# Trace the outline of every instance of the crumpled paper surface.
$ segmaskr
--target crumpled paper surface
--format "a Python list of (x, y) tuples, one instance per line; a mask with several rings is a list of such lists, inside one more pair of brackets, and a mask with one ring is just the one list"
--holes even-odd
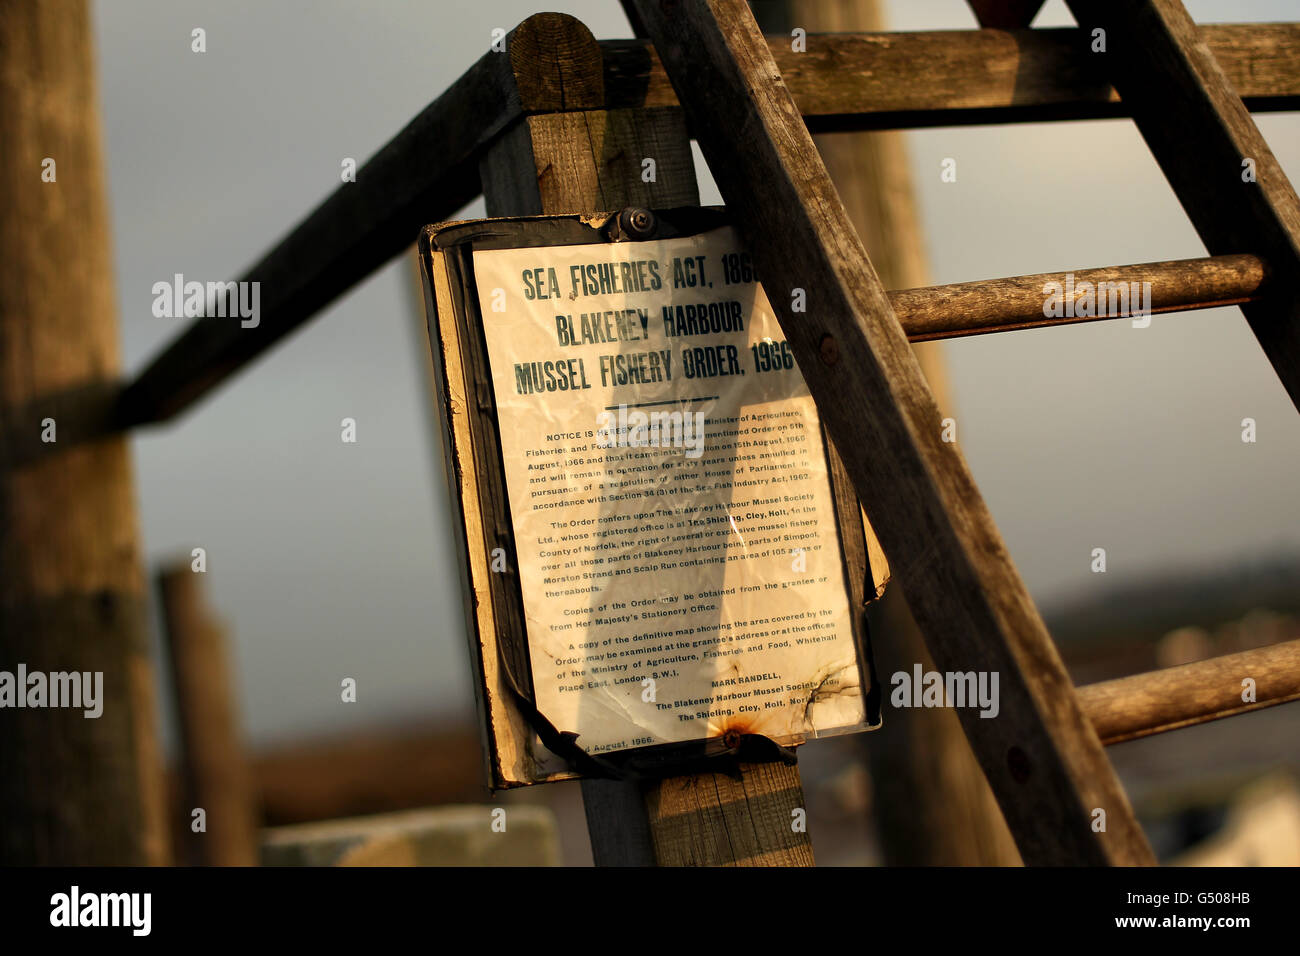
[(689, 237), (655, 241), (475, 251), (474, 266), (492, 374), (524, 601), (537, 707), (556, 727), (579, 734), (578, 745), (592, 753), (741, 733), (760, 733), (782, 744), (865, 728), (864, 704), (830, 487), (816, 410), (767, 300), (730, 228)]

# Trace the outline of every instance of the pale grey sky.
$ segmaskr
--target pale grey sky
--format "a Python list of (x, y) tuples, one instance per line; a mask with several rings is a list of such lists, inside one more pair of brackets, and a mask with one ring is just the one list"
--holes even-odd
[[(176, 424), (142, 433), (134, 443), (143, 537), (150, 560), (205, 546), (212, 602), (231, 623), (246, 724), (254, 740), (265, 741), (443, 711), (471, 713), (472, 698), (445, 483), (430, 423), (403, 263), (375, 275)], [(135, 371), (184, 324), (151, 316), (151, 284), (179, 272), (200, 279), (234, 278), (338, 184), (341, 158), (369, 156), (486, 50), (493, 27), (509, 28), (541, 8), (580, 16), (598, 37), (627, 36), (626, 22), (615, 0), (534, 4), (516, 0), (477, 3), (101, 0), (95, 5), (125, 365)], [(1300, 420), (1236, 309), (1157, 318), (1147, 330), (1116, 322), (962, 340), (948, 346), (961, 444), (1029, 588), (1042, 606), (1169, 566), (1211, 567), (1300, 546), (1294, 491), (1300, 467)], [(936, 283), (1204, 255), (1203, 249), (1131, 122), (1108, 121), (919, 131), (908, 135)], [(1200, 22), (1300, 20), (1300, 0), (1192, 0), (1187, 6)], [(962, 0), (888, 2), (893, 29), (971, 28), (975, 22)], [(1293, 182), (1300, 179), (1300, 115), (1259, 116), (1259, 124)], [(1061, 0), (1050, 0), (1036, 25), (1071, 24)], [(1247, 415), (1259, 421), (1259, 443), (1243, 446), (1238, 423)], [(358, 678), (359, 703), (340, 703), (339, 681)], [(1093, 547), (1108, 549), (1108, 575), (1089, 573)], [(941, 183), (938, 169), (945, 156), (958, 159), (958, 182)], [(357, 419), (359, 443), (340, 443), (339, 421)], [(207, 30), (207, 53), (189, 51), (193, 27)], [(720, 201), (705, 176), (704, 201)]]

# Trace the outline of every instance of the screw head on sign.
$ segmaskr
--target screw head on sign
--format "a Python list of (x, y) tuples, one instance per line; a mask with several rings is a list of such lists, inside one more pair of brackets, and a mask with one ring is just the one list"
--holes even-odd
[(621, 231), (630, 238), (639, 239), (649, 238), (654, 232), (657, 226), (656, 218), (650, 210), (642, 208), (630, 207), (623, 210), (619, 215)]

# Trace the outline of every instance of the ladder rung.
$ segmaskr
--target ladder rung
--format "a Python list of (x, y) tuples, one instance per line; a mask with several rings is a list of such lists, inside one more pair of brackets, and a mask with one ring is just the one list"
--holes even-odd
[[(1082, 707), (1105, 746), (1236, 715), (1290, 701), (1300, 700), (1300, 639), (1165, 669), (1078, 687), (1077, 692)], [(1253, 701), (1243, 701), (1245, 678), (1254, 680)]]
[[(1242, 254), (1080, 270), (1075, 272), (1031, 275), (888, 292), (889, 299), (910, 341), (920, 341), (1137, 316), (1146, 305), (1155, 314), (1239, 305), (1261, 299), (1266, 268), (1257, 256)], [(1106, 314), (1076, 315), (1074, 305), (1087, 290), (1086, 282), (1094, 291), (1094, 303), (1089, 312), (1099, 311), (1100, 297), (1096, 290), (1106, 288), (1107, 306), (1113, 303), (1114, 290), (1122, 287), (1126, 294), (1122, 308), (1107, 309)], [(1061, 283), (1063, 294), (1072, 287), (1074, 295), (1066, 316), (1050, 318), (1043, 313), (1048, 296), (1043, 289), (1049, 282)], [(1130, 295), (1135, 282), (1140, 293), (1144, 282), (1150, 283), (1149, 294), (1135, 307)]]

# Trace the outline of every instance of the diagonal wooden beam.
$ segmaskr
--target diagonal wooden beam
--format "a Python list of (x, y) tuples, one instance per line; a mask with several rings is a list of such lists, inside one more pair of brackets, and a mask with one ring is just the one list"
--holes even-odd
[(565, 54), (532, 22), (511, 32), (506, 53), (487, 52), (358, 171), (355, 180), (341, 185), (239, 279), (260, 283), (260, 315), (255, 325), (204, 317), (189, 325), (130, 382), (113, 413), (128, 426), (165, 420), (179, 414), (413, 243), (422, 224), (448, 217), (480, 194), (478, 163), (485, 151), (521, 114), (573, 108), (552, 100), (546, 70)]
[[(755, 256), (763, 283), (827, 427), (844, 460), (940, 670), (997, 672), (1000, 690), (999, 716), (982, 720), (974, 709), (959, 709), (963, 724), (1027, 864), (1150, 864), (1153, 857), (1094, 730), (1087, 723), (1064, 667), (957, 449), (942, 441), (940, 417), (901, 327), (830, 180), (765, 41), (743, 0), (636, 1), (636, 7), (650, 33), (743, 237)], [(1107, 831), (1095, 834), (1090, 825), (1098, 808), (1106, 810)], [(808, 311), (791, 311), (801, 289)]]
[[(1178, 0), (1066, 0), (1085, 34), (1099, 28), (1105, 31), (1106, 53), (1098, 53), (1157, 161), (1211, 255), (1253, 253), (1266, 260), (1276, 276), (1293, 277), (1300, 273), (1300, 199), (1189, 15)], [(1242, 306), (1251, 328), (1296, 406), (1300, 408), (1300, 291), (1292, 281), (1268, 301)]]
[(1043, 4), (1043, 0), (968, 0), (968, 3), (982, 28), (1011, 29), (1028, 28)]

